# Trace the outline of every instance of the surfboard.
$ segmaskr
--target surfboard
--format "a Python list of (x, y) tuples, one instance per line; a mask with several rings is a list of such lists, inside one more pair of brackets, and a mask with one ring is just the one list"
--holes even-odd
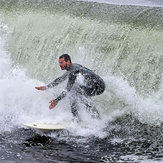
[(28, 127), (31, 128), (42, 130), (59, 130), (64, 129), (67, 127), (65, 125), (57, 123), (58, 124), (53, 124), (39, 123), (22, 123), (23, 125)]

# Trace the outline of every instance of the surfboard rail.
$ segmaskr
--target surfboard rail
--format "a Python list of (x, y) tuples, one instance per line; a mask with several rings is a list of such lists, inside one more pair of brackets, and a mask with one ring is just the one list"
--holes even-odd
[(56, 124), (44, 123), (40, 123), (37, 122), (33, 123), (23, 123), (21, 124), (30, 128), (38, 129), (43, 130), (57, 130), (64, 129), (67, 127), (63, 124), (58, 123)]

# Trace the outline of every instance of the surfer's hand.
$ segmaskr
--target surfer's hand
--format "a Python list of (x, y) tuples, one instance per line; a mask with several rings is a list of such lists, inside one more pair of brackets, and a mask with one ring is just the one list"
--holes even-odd
[(43, 90), (41, 91), (46, 90), (46, 86), (42, 86), (38, 87), (34, 87), (38, 90)]
[(58, 103), (54, 100), (53, 100), (48, 103), (51, 103), (49, 107), (49, 109), (53, 109), (57, 104)]

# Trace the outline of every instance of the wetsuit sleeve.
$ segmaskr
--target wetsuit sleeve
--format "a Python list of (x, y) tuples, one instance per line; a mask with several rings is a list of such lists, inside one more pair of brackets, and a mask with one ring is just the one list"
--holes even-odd
[(57, 103), (65, 97), (67, 93), (66, 91), (63, 91), (55, 100)]
[(50, 88), (54, 87), (59, 84), (65, 80), (66, 80), (66, 79), (68, 75), (67, 71), (66, 73), (62, 75), (62, 76), (57, 78), (52, 82), (46, 86), (46, 88)]
[(63, 91), (55, 100), (57, 102), (59, 102), (61, 100), (66, 96), (67, 92), (68, 91), (70, 91), (74, 83), (77, 76), (78, 71), (74, 72), (76, 73), (71, 73), (69, 74), (69, 78), (66, 89), (67, 91)]

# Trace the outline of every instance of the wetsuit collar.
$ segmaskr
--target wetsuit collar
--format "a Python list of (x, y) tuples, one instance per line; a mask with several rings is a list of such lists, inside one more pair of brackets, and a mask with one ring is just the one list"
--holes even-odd
[(72, 62), (67, 70), (68, 71), (70, 71), (73, 67), (73, 65)]

